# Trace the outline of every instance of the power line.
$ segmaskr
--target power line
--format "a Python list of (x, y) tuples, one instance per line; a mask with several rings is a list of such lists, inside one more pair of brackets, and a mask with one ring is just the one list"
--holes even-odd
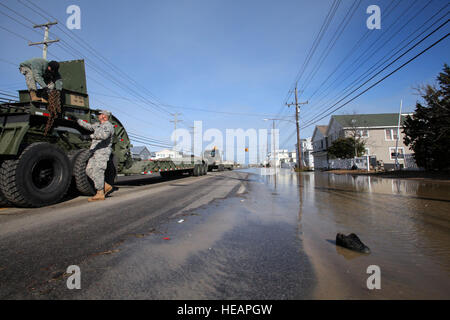
[[(292, 94), (294, 88), (295, 88), (302, 77), (311, 59), (318, 47), (332, 20), (342, 0), (334, 0), (334, 1), (317, 36), (305, 60), (296, 77), (294, 82), (289, 91)], [(286, 103), (290, 96), (290, 95), (286, 99)]]
[[(352, 70), (350, 74), (348, 74), (348, 69), (343, 70), (343, 71), (327, 88), (322, 90), (322, 93), (326, 92), (331, 86), (337, 83), (338, 85), (342, 84), (342, 81), (338, 82), (345, 74), (347, 79), (363, 66), (373, 54), (371, 54), (369, 58), (365, 59), (361, 64), (357, 64), (359, 60), (368, 53), (374, 53), (370, 49), (379, 42), (379, 41), (383, 36), (387, 36), (390, 29), (400, 21), (400, 19), (396, 19), (393, 24), (389, 25), (386, 29), (378, 38), (371, 42), (368, 48), (365, 49), (356, 59), (357, 60), (352, 61)], [(400, 13), (399, 17), (405, 16), (408, 11), (413, 8), (413, 5), (419, 0), (415, 0), (412, 6), (408, 4), (406, 9), (405, 9)], [(381, 48), (385, 46), (387, 42), (395, 36), (390, 36), (389, 39), (382, 44), (377, 51)], [(329, 92), (321, 98), (317, 103), (323, 100), (326, 96), (330, 94), (331, 91), (327, 91)], [(309, 110), (313, 110), (313, 106), (311, 106)], [(316, 90), (310, 98), (318, 91)], [(326, 79), (331, 79), (331, 74), (328, 78)], [(322, 88), (322, 85), (318, 87)], [(393, 10), (395, 10), (395, 6)]]
[[(229, 115), (244, 116), (267, 117), (271, 117), (275, 116), (274, 114), (254, 113), (243, 113), (239, 112), (221, 111), (212, 110), (213, 108), (208, 109), (202, 108), (186, 107), (178, 106), (167, 104), (163, 104), (164, 106), (177, 109), (185, 109), (204, 112), (212, 113), (216, 113)], [(96, 92), (92, 92), (91, 90), (91, 94), (101, 95), (102, 96), (120, 99), (132, 102), (136, 101), (122, 96), (107, 95), (102, 93)]]
[[(326, 76), (324, 80), (307, 100), (311, 101), (312, 97), (321, 89), (323, 89), (323, 85), (330, 80), (337, 70), (343, 66), (345, 61), (352, 55), (357, 52), (356, 48), (361, 47), (365, 40), (371, 37), (374, 33), (369, 30), (367, 30), (363, 35), (348, 52), (346, 56), (339, 62), (334, 70), (327, 76)], [(385, 21), (390, 15), (397, 8), (400, 3), (398, 0), (393, 8), (390, 7), (394, 5), (395, 1), (391, 1), (385, 11), (386, 13), (383, 17)], [(326, 90), (331, 86), (329, 86), (324, 90)]]
[[(446, 13), (436, 21), (430, 26), (421, 33), (414, 38), (388, 58), (386, 59), (379, 65), (379, 63), (384, 57), (382, 58), (362, 74), (366, 76), (360, 81), (362, 81), (368, 77), (380, 68), (385, 63), (386, 63), (402, 50), (419, 37), (425, 32), (447, 15), (449, 13)], [(411, 50), (430, 36), (435, 32), (444, 26), (448, 21), (448, 20), (442, 24), (429, 34), (406, 51), (394, 60), (387, 65), (372, 77), (347, 95), (332, 106), (332, 107), (340, 102), (372, 79), (402, 57)], [(342, 94), (338, 95), (337, 100), (344, 95), (354, 87), (358, 85), (358, 80), (362, 77), (360, 77), (345, 88)], [(422, 28), (422, 26), (428, 23), (434, 16), (429, 19), (421, 26), (412, 33), (412, 35)], [(319, 115), (324, 111), (319, 110), (316, 114)], [(411, 36), (410, 34), (405, 40)], [(404, 41), (400, 42), (403, 43)], [(311, 117), (314, 118), (315, 116)]]
[[(103, 56), (91, 46), (83, 39), (76, 34), (72, 35), (62, 28), (59, 27), (57, 28), (73, 40), (78, 43), (91, 53), (100, 61), (108, 67), (114, 72), (118, 72), (131, 81), (142, 88), (159, 103), (159, 105), (151, 101), (146, 101), (163, 112), (170, 114), (170, 112), (161, 107), (161, 103), (156, 96), (143, 86), (117, 67)], [(52, 16), (47, 12), (30, 1), (28, 0), (24, 0), (31, 5), (38, 9), (39, 11), (43, 12), (58, 21), (58, 19)], [(45, 16), (40, 13), (26, 4), (19, 0), (18, 1), (24, 6), (45, 18)]]
[(302, 91), (305, 91), (309, 84), (315, 76), (320, 68), (321, 68), (325, 60), (341, 36), (344, 31), (351, 20), (354, 14), (358, 8), (362, 0), (355, 0), (345, 16), (341, 22), (333, 36), (333, 38), (329, 41), (328, 45), (324, 50), (318, 61), (313, 69), (303, 83)]
[[(340, 106), (334, 109), (330, 112), (317, 119), (316, 119), (312, 122), (306, 124), (301, 128), (305, 128), (319, 121), (340, 109), (357, 98), (371, 89), (395, 73), (414, 60), (445, 39), (450, 35), (450, 33), (447, 33), (446, 35), (442, 37), (431, 45), (429, 46), (394, 70), (370, 86), (366, 89), (355, 96)], [(447, 20), (446, 24), (449, 21)]]
[(287, 93), (283, 103), (278, 112), (277, 115), (281, 114), (285, 109), (285, 104), (288, 100), (302, 75), (308, 64), (311, 57), (314, 53), (328, 27), (330, 21), (329, 20), (330, 16), (334, 14), (337, 9), (336, 5), (338, 0), (334, 0), (322, 24), (320, 29), (315, 38), (310, 49), (309, 50), (307, 55), (295, 78), (294, 77), (294, 82), (291, 86)]

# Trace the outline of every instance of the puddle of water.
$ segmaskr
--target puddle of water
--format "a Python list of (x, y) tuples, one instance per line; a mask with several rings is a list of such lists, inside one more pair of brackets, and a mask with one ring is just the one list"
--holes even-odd
[[(272, 205), (279, 206), (279, 210), (293, 210), (293, 215), (297, 215), (299, 227), (299, 235), (304, 241), (304, 248), (311, 259), (318, 277), (319, 284), (315, 293), (316, 298), (381, 298), (398, 299), (421, 298), (450, 298), (450, 185), (445, 183), (376, 178), (367, 176), (336, 175), (325, 173), (308, 173), (296, 174), (282, 169), (277, 176), (253, 176), (268, 185), (278, 196)], [(334, 242), (337, 232), (348, 234), (355, 232), (372, 251), (371, 255), (363, 255), (335, 246)], [(367, 290), (366, 281), (369, 276), (366, 272), (368, 265), (378, 265), (381, 269), (382, 290)]]

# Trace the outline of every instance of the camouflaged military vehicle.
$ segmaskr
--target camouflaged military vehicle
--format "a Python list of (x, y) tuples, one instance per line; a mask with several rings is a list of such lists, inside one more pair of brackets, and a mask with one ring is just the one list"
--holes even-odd
[[(60, 96), (61, 102), (60, 112), (55, 115), (54, 110), (50, 110), (47, 103), (31, 102), (28, 90), (19, 90), (19, 103), (0, 103), (0, 206), (10, 205), (24, 207), (38, 207), (52, 204), (61, 200), (67, 192), (72, 183), (81, 195), (94, 195), (93, 184), (85, 173), (85, 168), (90, 155), (89, 151), (90, 141), (84, 141), (81, 136), (89, 134), (75, 122), (78, 118), (90, 123), (96, 121), (98, 110), (91, 109), (87, 92), (84, 60), (60, 62), (60, 72), (63, 79), (63, 89)], [(105, 180), (112, 184), (118, 174), (130, 175), (135, 174), (150, 174), (159, 172), (162, 176), (167, 177), (189, 173), (196, 176), (207, 174), (207, 163), (200, 158), (191, 156), (179, 159), (175, 162), (170, 159), (160, 159), (156, 161), (133, 161), (130, 152), (130, 140), (124, 127), (114, 115), (109, 119), (115, 128), (113, 151), (107, 167)], [(46, 93), (42, 90), (38, 90), (38, 97)]]

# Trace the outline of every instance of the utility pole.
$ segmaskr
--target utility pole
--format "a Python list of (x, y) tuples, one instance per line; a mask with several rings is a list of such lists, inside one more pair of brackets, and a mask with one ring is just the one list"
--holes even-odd
[(194, 155), (194, 148), (195, 138), (194, 140), (195, 134), (195, 126), (191, 126), (189, 127), (190, 129), (190, 133), (192, 138), (191, 139), (191, 154)]
[(273, 145), (273, 153), (274, 161), (275, 175), (276, 177), (277, 169), (277, 156), (275, 140), (276, 137), (275, 132), (275, 119), (272, 119), (273, 124), (272, 129), (272, 141), (271, 145)]
[(29, 45), (30, 46), (43, 44), (43, 58), (46, 59), (47, 59), (47, 55), (48, 45), (50, 43), (58, 42), (59, 40), (60, 39), (53, 40), (49, 40), (49, 29), (51, 25), (55, 25), (58, 23), (56, 22), (46, 22), (48, 23), (38, 25), (34, 25), (33, 28), (38, 28), (45, 27), (44, 36), (44, 41), (40, 42), (30, 42)]
[(296, 120), (297, 140), (297, 146), (296, 150), (297, 156), (297, 164), (298, 168), (303, 169), (301, 150), (300, 134), (299, 121), (299, 105), (306, 104), (308, 104), (308, 101), (300, 103), (298, 101), (297, 84), (295, 87), (295, 103), (289, 103), (285, 104), (289, 107), (294, 104), (296, 108)]
[(174, 144), (174, 151), (176, 146), (177, 141), (176, 132), (177, 128), (177, 124), (178, 122), (182, 122), (183, 121), (178, 119), (178, 115), (183, 115), (180, 113), (174, 113), (170, 115), (174, 116), (174, 120), (171, 120), (169, 121), (174, 123), (174, 131), (175, 135)]
[(398, 145), (400, 133), (401, 116), (402, 106), (402, 101), (401, 99), (400, 106), (399, 115), (398, 119), (397, 134), (396, 144), (395, 151), (396, 155), (395, 158), (395, 164), (396, 170), (399, 170), (400, 168), (398, 158)]

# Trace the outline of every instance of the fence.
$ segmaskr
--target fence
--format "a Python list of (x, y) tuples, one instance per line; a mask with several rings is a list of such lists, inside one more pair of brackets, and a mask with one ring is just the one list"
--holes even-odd
[[(364, 157), (360, 157), (348, 159), (332, 159), (328, 160), (328, 164), (330, 169), (351, 169), (355, 164), (358, 169), (361, 169), (366, 170), (367, 168), (367, 156), (362, 156)], [(376, 166), (376, 157), (374, 156), (369, 156), (369, 164), (372, 168)]]
[(408, 170), (418, 170), (420, 169), (417, 165), (415, 161), (414, 156), (413, 154), (405, 154), (404, 157), (404, 168)]

